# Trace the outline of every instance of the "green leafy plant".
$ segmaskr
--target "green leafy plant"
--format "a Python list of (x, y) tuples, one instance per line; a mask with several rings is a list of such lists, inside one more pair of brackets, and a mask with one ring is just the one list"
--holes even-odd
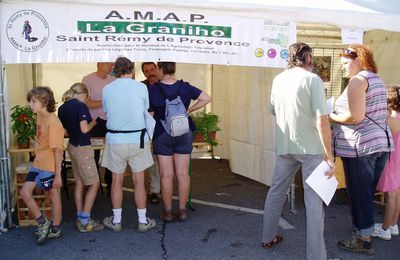
[(197, 134), (201, 134), (203, 137), (205, 142), (206, 142), (213, 146), (217, 146), (219, 144), (212, 138), (214, 132), (222, 130), (219, 127), (220, 117), (217, 115), (213, 113), (202, 110), (202, 111), (195, 113), (192, 117), (193, 120), (196, 128), (194, 132), (195, 136)]
[(36, 132), (36, 116), (31, 110), (28, 106), (15, 105), (17, 106), (12, 107), (10, 116), (12, 124), (12, 131), (16, 137), (17, 143), (22, 145), (29, 146), (30, 139), (34, 140)]

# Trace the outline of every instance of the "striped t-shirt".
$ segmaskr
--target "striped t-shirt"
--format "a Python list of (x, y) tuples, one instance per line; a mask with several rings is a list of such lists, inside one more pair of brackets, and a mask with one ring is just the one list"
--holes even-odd
[[(374, 73), (367, 71), (362, 71), (356, 74), (363, 77), (368, 81), (368, 86), (366, 94), (366, 108), (365, 112), (366, 116), (362, 122), (358, 124), (333, 124), (333, 142), (335, 155), (341, 157), (360, 157), (379, 152), (387, 152), (393, 150), (393, 142), (390, 130), (386, 123), (387, 113), (387, 93), (384, 83), (381, 78)], [(347, 94), (347, 88), (337, 100), (335, 104), (335, 110), (338, 115), (345, 113), (350, 110), (349, 109)], [(386, 133), (384, 129), (387, 129), (388, 137)], [(388, 145), (388, 138), (390, 143)]]

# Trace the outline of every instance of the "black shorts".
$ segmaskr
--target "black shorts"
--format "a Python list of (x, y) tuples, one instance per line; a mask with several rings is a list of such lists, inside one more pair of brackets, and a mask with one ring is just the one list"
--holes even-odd
[(181, 136), (175, 137), (170, 136), (169, 134), (165, 132), (160, 135), (153, 140), (153, 146), (154, 154), (170, 156), (174, 154), (191, 154), (193, 147), (192, 143), (193, 141), (193, 135), (191, 131)]
[(25, 179), (25, 182), (35, 182), (35, 179), (36, 177), (39, 173), (35, 171), (30, 170)]
[(107, 130), (106, 125), (107, 121), (100, 118), (98, 118), (96, 119), (97, 123), (92, 129), (90, 132), (91, 137), (105, 137)]

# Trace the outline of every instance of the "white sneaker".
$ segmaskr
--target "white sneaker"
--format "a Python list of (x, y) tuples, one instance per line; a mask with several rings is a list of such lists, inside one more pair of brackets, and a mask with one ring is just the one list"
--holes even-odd
[(384, 240), (390, 240), (391, 238), (391, 234), (390, 229), (384, 230), (383, 231), (382, 224), (375, 224), (374, 231), (371, 235), (371, 236), (376, 237), (378, 237)]
[(399, 236), (399, 229), (397, 224), (390, 226), (389, 230), (390, 230), (391, 235), (397, 236), (398, 234)]

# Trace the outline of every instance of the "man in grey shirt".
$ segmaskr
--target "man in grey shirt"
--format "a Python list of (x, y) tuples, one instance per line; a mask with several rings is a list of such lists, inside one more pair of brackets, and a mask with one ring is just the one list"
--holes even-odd
[(276, 76), (273, 82), (271, 96), (272, 113), (276, 116), (276, 159), (272, 184), (266, 197), (264, 209), (262, 247), (270, 248), (284, 239), (277, 234), (279, 221), (288, 188), (293, 181), (297, 171), (301, 166), (307, 219), (306, 250), (307, 259), (325, 260), (327, 256), (323, 234), (324, 230), (324, 221), (323, 202), (305, 181), (315, 168), (326, 158), (331, 170), (326, 173), (327, 177), (334, 175), (335, 166), (331, 150), (331, 133), (325, 99), (325, 94), (322, 81), (317, 75), (311, 72), (313, 68), (312, 49), (306, 43), (296, 43), (289, 46), (288, 69)]

